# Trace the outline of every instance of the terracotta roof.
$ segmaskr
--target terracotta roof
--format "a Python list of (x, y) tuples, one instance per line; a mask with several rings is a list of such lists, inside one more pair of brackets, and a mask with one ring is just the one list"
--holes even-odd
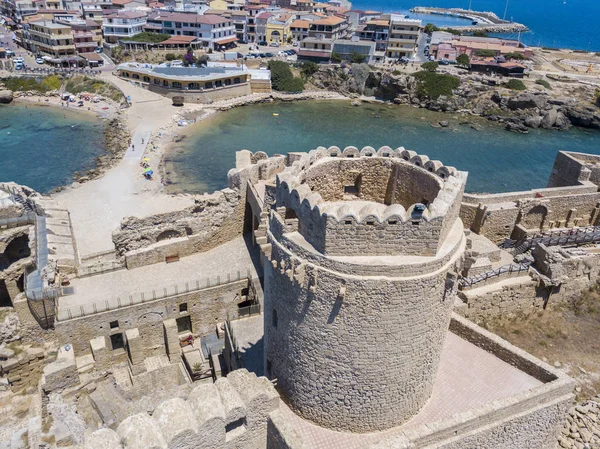
[(221, 45), (224, 44), (234, 42), (238, 40), (237, 37), (233, 36), (228, 37), (219, 39), (215, 39), (215, 42)]
[(346, 21), (345, 19), (335, 16), (330, 16), (324, 19), (320, 19), (313, 22), (313, 24), (320, 25), (338, 25)]
[(124, 10), (116, 12), (104, 16), (104, 17), (109, 18), (121, 18), (130, 19), (141, 18), (146, 17), (146, 13), (142, 12), (132, 11), (127, 10), (123, 11)]
[(80, 56), (88, 60), (88, 61), (92, 60), (93, 61), (103, 61), (102, 57), (98, 54), (94, 52), (90, 52), (92, 53), (79, 53)]
[(390, 24), (388, 20), (383, 20), (379, 19), (377, 20), (371, 20), (367, 22), (367, 25), (386, 26), (390, 26), (388, 25)]
[(114, 5), (124, 5), (132, 2), (134, 0), (113, 0), (110, 2)]
[(157, 14), (150, 15), (150, 19), (156, 21), (169, 21), (183, 23), (196, 23), (207, 24), (211, 25), (231, 22), (231, 19), (226, 19), (217, 15), (203, 15), (180, 13), (168, 13), (160, 12)]
[(267, 19), (274, 16), (274, 14), (265, 12), (262, 13), (256, 16), (257, 19)]
[(300, 56), (319, 57), (328, 59), (330, 57), (330, 53), (327, 51), (322, 52), (316, 51), (303, 50), (299, 50), (298, 53), (299, 57)]
[(310, 25), (310, 22), (305, 20), (295, 20), (290, 26), (293, 28), (306, 28), (308, 29)]
[(188, 44), (196, 40), (198, 38), (195, 36), (173, 36), (168, 39), (159, 43), (161, 45), (180, 44)]
[(165, 4), (160, 2), (155, 1), (153, 2), (148, 3), (148, 6), (151, 8), (160, 8), (165, 6)]

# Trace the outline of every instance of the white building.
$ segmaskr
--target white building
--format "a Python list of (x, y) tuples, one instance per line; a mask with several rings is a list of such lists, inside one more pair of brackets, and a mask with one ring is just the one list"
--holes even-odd
[(193, 36), (202, 42), (203, 46), (208, 48), (215, 49), (225, 48), (237, 41), (235, 25), (232, 19), (214, 15), (202, 15), (183, 13), (155, 12), (148, 17), (148, 28), (156, 31), (160, 26), (160, 32), (166, 34), (186, 36)]
[(395, 14), (391, 14), (390, 19), (389, 34), (386, 55), (387, 57), (396, 59), (402, 57), (413, 58), (422, 24), (421, 20), (409, 19), (403, 15)]
[(144, 31), (144, 28), (147, 22), (147, 18), (146, 13), (134, 11), (120, 11), (105, 16), (102, 27), (105, 40), (110, 43), (117, 43), (119, 39), (131, 37)]

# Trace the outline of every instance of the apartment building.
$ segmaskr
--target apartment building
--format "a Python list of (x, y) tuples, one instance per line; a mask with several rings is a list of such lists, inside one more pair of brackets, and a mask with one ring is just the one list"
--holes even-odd
[(360, 40), (370, 41), (375, 42), (375, 50), (378, 52), (386, 52), (390, 30), (390, 19), (383, 19), (371, 20), (359, 26), (356, 30), (354, 35), (359, 37)]
[(144, 27), (147, 22), (146, 14), (142, 12), (123, 10), (105, 15), (102, 27), (105, 40), (109, 43), (113, 44), (124, 38), (131, 37), (144, 31)]
[(389, 37), (386, 52), (386, 57), (395, 59), (403, 57), (412, 58), (415, 52), (421, 28), (421, 20), (409, 19), (402, 15), (396, 14), (390, 14)]
[(70, 55), (75, 55), (76, 51), (73, 34), (70, 26), (48, 20), (32, 21), (25, 25), (22, 34), (22, 42), (24, 47), (28, 50), (35, 53), (42, 53), (56, 57)]
[(234, 23), (232, 18), (227, 18), (216, 15), (203, 15), (183, 13), (158, 12), (150, 14), (148, 18), (148, 30), (159, 28), (161, 33), (169, 34), (177, 36), (191, 36), (195, 37), (201, 42), (203, 47), (209, 48), (214, 50), (229, 47), (238, 40)]
[(348, 27), (348, 23), (346, 19), (338, 16), (330, 16), (325, 18), (319, 19), (312, 22), (309, 31), (309, 37), (314, 38), (321, 38), (332, 40), (340, 39), (346, 37)]
[(308, 37), (308, 34), (310, 26), (310, 22), (306, 20), (296, 20), (291, 23), (290, 27), (290, 31), (294, 40), (299, 42)]
[(102, 27), (95, 21), (90, 19), (86, 20), (81, 19), (68, 22), (58, 22), (70, 26), (72, 31), (75, 46), (77, 53), (89, 53), (94, 52), (94, 50), (102, 45)]

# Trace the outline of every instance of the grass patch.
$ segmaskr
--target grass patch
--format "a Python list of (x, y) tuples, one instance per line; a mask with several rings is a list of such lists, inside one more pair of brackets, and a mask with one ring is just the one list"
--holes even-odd
[(152, 43), (159, 43), (168, 39), (172, 36), (168, 34), (146, 32), (142, 32), (128, 38), (123, 38), (120, 40), (127, 41), (141, 42)]
[(460, 83), (460, 79), (457, 77), (449, 75), (426, 71), (421, 71), (413, 74), (413, 76), (419, 81), (419, 85), (417, 91), (418, 98), (423, 98), (436, 99), (443, 95), (446, 96), (452, 96), (453, 90), (459, 87)]
[(14, 92), (17, 91), (32, 91), (44, 93), (59, 89), (61, 85), (61, 80), (58, 76), (54, 75), (52, 76), (36, 78), (31, 77), (11, 77), (1, 80), (6, 87), (6, 88)]
[(551, 84), (547, 81), (543, 79), (537, 79), (535, 83), (544, 87), (551, 90), (552, 88)]
[(509, 89), (521, 91), (526, 90), (527, 88), (524, 83), (520, 80), (516, 79), (511, 79), (504, 85)]
[(123, 99), (122, 93), (115, 87), (111, 84), (103, 81), (85, 76), (75, 76), (66, 81), (65, 88), (66, 91), (73, 94), (88, 93), (102, 96), (106, 98), (109, 98), (114, 101), (119, 102)]

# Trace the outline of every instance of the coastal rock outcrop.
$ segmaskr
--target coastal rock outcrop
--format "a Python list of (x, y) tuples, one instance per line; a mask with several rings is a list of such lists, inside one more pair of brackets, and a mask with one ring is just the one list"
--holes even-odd
[(13, 93), (12, 91), (3, 89), (4, 90), (0, 90), (0, 104), (7, 104), (12, 102), (13, 100)]
[(507, 107), (512, 110), (518, 110), (536, 108), (542, 109), (546, 106), (548, 99), (545, 94), (521, 93), (507, 100)]

